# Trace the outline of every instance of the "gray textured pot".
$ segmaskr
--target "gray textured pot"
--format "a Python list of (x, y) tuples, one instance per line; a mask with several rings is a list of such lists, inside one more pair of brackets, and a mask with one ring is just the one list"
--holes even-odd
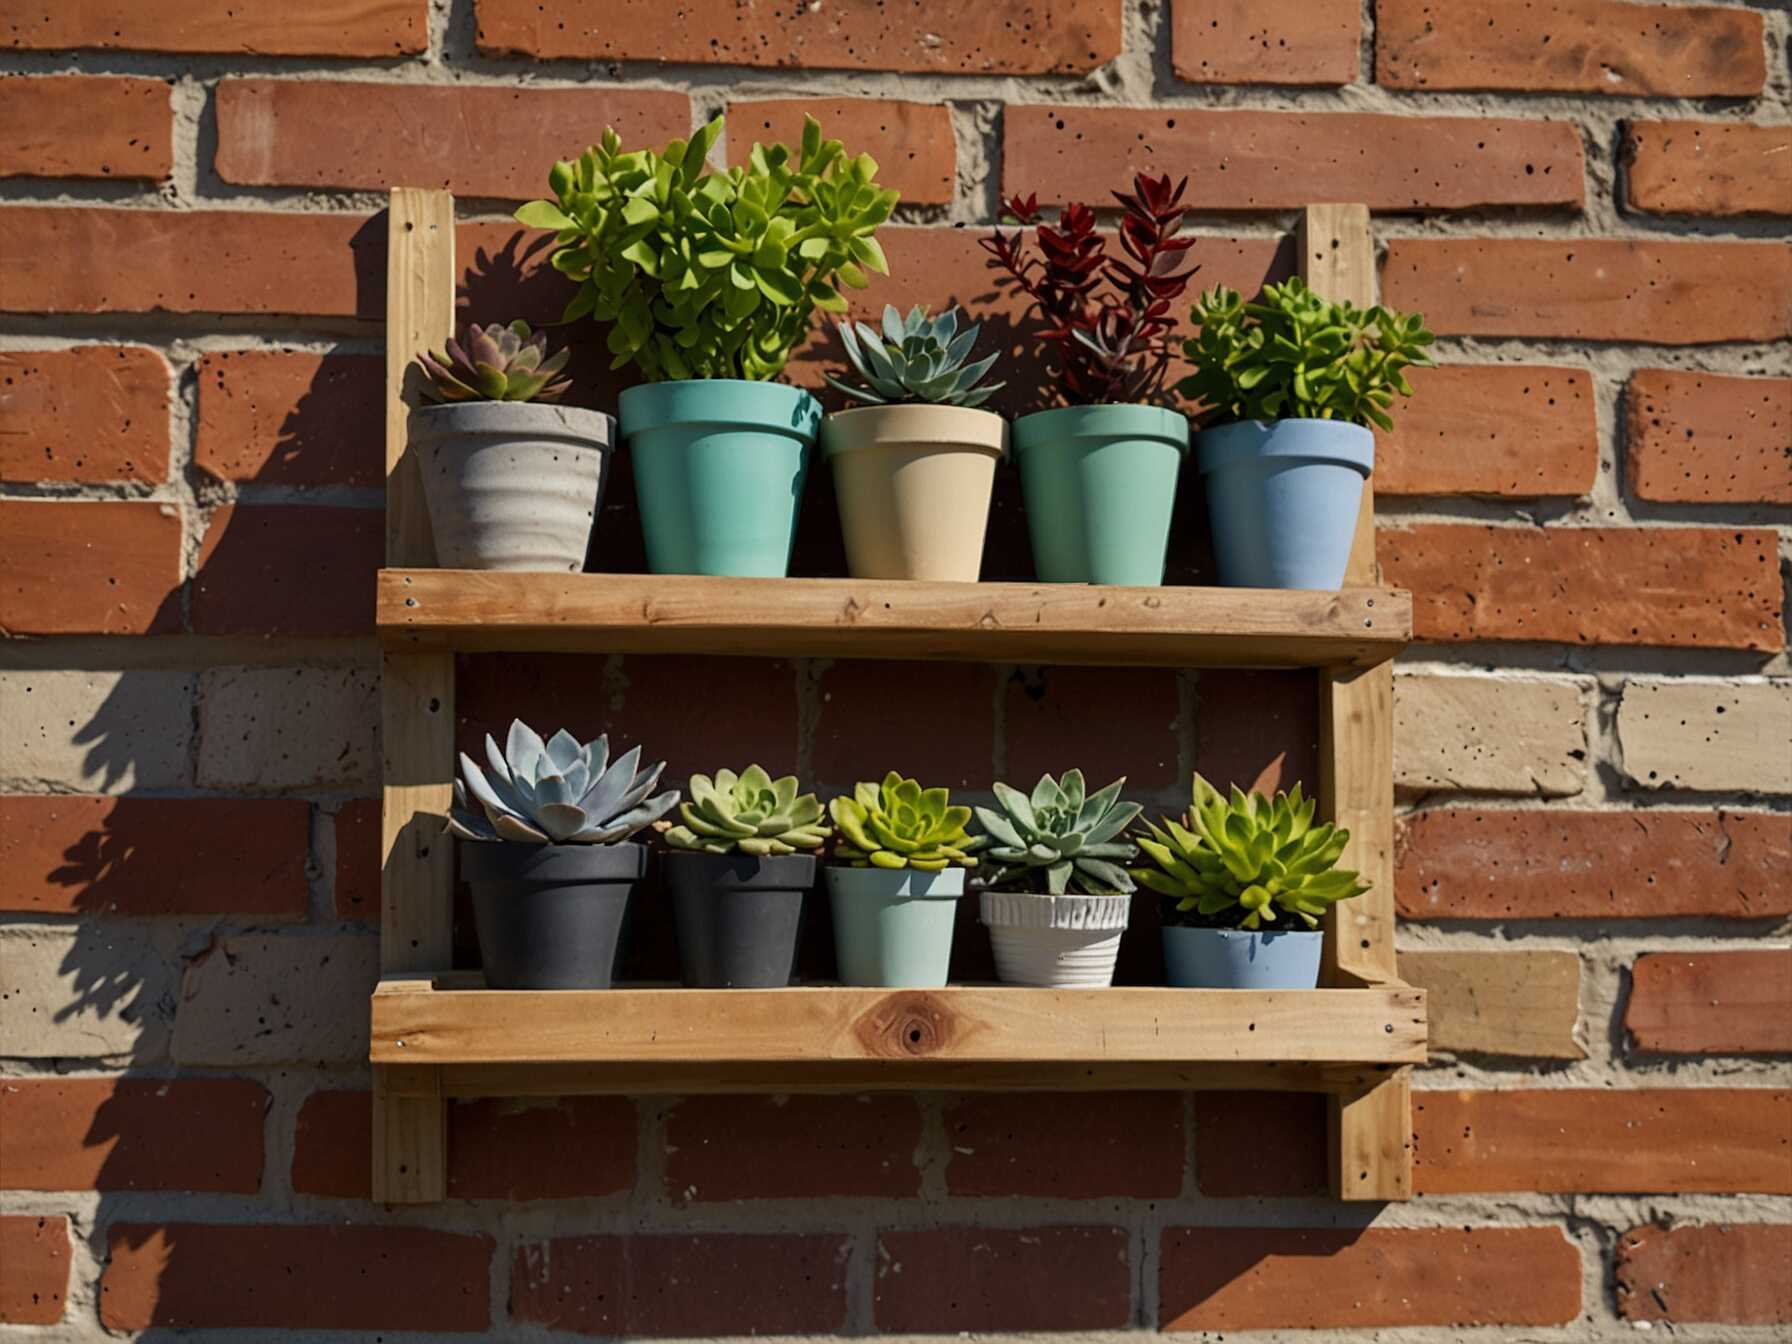
[(582, 571), (615, 443), (616, 425), (610, 414), (592, 410), (535, 403), (473, 402), (419, 407), (410, 412), (406, 433), (419, 462), (439, 566), (447, 568), (523, 571), (574, 572)]
[(1268, 990), (1296, 990), (1317, 988), (1324, 933), (1317, 931), (1252, 931), (1166, 926), (1163, 931), (1167, 978), (1171, 987)]
[(647, 850), (642, 844), (544, 845), (462, 840), (459, 845), (460, 874), (470, 885), (486, 985), (495, 989), (601, 989), (610, 987), (620, 934), (629, 897), (646, 868)]
[(815, 879), (816, 859), (806, 854), (760, 857), (741, 854), (720, 855), (676, 850), (662, 856), (662, 871), (673, 898), (676, 929), (684, 984), (695, 988), (773, 988), (789, 985), (793, 971), (805, 896)]
[(988, 890), (981, 893), (980, 908), (982, 922), (988, 927), (999, 980), (1007, 984), (1043, 987), (1105, 987), (1111, 985), (1121, 939), (1130, 917), (1131, 896), (1052, 895)]

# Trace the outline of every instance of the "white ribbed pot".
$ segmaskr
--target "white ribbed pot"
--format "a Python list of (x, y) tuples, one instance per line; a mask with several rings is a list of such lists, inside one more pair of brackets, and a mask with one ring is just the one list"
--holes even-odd
[(1007, 984), (1043, 987), (1104, 987), (1111, 984), (1121, 938), (1129, 920), (1131, 896), (1042, 895), (999, 891), (981, 892), (981, 920), (989, 929), (999, 979)]

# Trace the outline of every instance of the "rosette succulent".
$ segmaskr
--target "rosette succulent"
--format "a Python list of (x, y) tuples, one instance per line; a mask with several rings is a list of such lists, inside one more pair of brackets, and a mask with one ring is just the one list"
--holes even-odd
[(495, 323), (485, 327), (470, 323), (461, 342), (449, 337), (443, 354), (422, 353), (417, 360), (425, 375), (424, 396), (434, 402), (447, 403), (477, 401), (554, 401), (570, 387), (569, 379), (554, 377), (566, 365), (570, 352), (564, 349), (549, 357), (546, 333), (532, 333), (528, 324), (519, 319), (506, 326)]
[(837, 322), (847, 360), (862, 382), (855, 386), (824, 372), (828, 384), (851, 398), (873, 404), (924, 403), (974, 408), (981, 405), (1005, 384), (977, 385), (999, 357), (991, 355), (974, 363), (967, 363), (981, 328), (975, 324), (958, 334), (959, 310), (955, 307), (933, 318), (918, 304), (904, 317), (894, 305), (885, 305), (881, 333), (866, 323)]
[(1234, 784), (1228, 799), (1197, 773), (1194, 780), (1191, 810), (1181, 823), (1165, 819), (1160, 825), (1149, 824), (1137, 843), (1156, 866), (1133, 869), (1137, 881), (1175, 902), (1167, 916), (1172, 922), (1207, 927), (1254, 929), (1277, 922), (1283, 912), (1312, 928), (1331, 905), (1367, 891), (1355, 872), (1336, 868), (1350, 833), (1330, 823), (1315, 825), (1316, 801), (1303, 798), (1300, 785), (1271, 799), (1259, 793), (1245, 794)]
[(464, 752), (459, 757), (463, 778), (456, 783), (448, 830), (467, 840), (548, 844), (608, 844), (621, 842), (664, 816), (680, 800), (677, 789), (649, 797), (664, 768), (664, 762), (640, 770), (638, 746), (611, 762), (606, 735), (584, 745), (563, 729), (546, 741), (519, 720), (513, 721), (502, 753), (490, 734), (485, 740), (488, 769), (482, 769)]
[(849, 866), (938, 871), (953, 866), (972, 868), (978, 864), (973, 852), (988, 843), (987, 837), (969, 835), (965, 828), (971, 817), (971, 808), (951, 805), (947, 788), (922, 789), (918, 782), (892, 771), (886, 775), (881, 785), (864, 782), (856, 783), (853, 795), (836, 797), (829, 805), (829, 813), (841, 833), (834, 855)]
[(976, 818), (993, 842), (982, 886), (1036, 891), (1043, 886), (1043, 894), (1119, 895), (1134, 892), (1136, 883), (1122, 863), (1137, 857), (1138, 848), (1122, 835), (1142, 810), (1138, 804), (1119, 800), (1125, 777), (1087, 796), (1084, 777), (1079, 769), (1070, 769), (1058, 780), (1044, 773), (1029, 796), (999, 781), (993, 786), (1000, 808), (975, 807)]
[(683, 821), (664, 830), (666, 842), (677, 848), (719, 854), (738, 852), (764, 857), (816, 850), (824, 844), (830, 831), (814, 793), (798, 795), (795, 775), (774, 780), (756, 763), (740, 773), (721, 768), (713, 777), (696, 773), (689, 779), (689, 799), (679, 806)]

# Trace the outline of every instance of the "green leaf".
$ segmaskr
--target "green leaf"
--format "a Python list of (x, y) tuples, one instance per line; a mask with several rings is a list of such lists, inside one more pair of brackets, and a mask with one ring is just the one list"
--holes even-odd
[[(527, 203), (517, 209), (513, 216), (517, 222), (532, 228), (562, 230), (572, 227), (574, 222), (554, 202), (539, 200)], [(555, 168), (567, 168), (563, 163)]]

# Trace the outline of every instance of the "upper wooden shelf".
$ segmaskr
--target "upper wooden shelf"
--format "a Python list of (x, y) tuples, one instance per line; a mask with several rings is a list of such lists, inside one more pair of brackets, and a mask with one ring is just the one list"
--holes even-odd
[(1411, 638), (1411, 595), (1398, 589), (1354, 588), (1339, 592), (1191, 587), (1124, 587), (998, 583), (977, 584), (833, 579), (759, 579), (664, 575), (520, 573), (422, 569), (379, 572), (377, 625), (388, 648), (413, 651), (620, 652), (876, 658), (1101, 665), (1253, 667), (1368, 667), (1391, 659)]

